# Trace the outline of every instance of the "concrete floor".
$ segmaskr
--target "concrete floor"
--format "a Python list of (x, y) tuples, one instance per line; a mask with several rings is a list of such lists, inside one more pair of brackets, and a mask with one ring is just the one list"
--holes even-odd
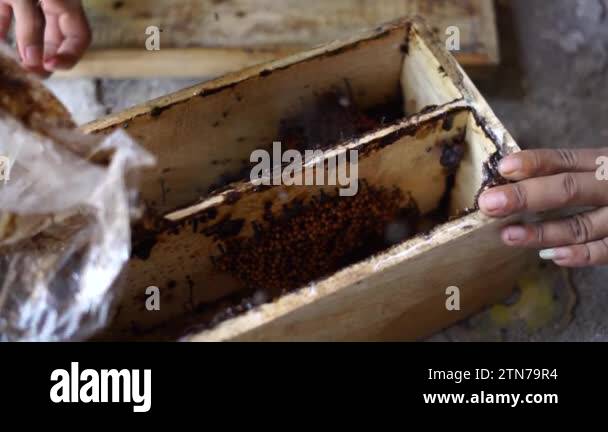
[[(498, 115), (523, 148), (596, 147), (608, 146), (608, 0), (514, 0), (497, 2), (504, 65), (491, 81), (481, 83), (481, 89)], [(529, 336), (532, 340), (587, 341), (608, 341), (608, 267), (573, 271), (572, 280), (578, 292), (578, 304), (574, 312), (574, 319), (568, 327), (556, 333), (543, 332)], [(524, 335), (515, 333), (512, 339), (527, 339)]]
[[(603, 147), (608, 137), (608, 10), (608, 0), (498, 0), (497, 5), (503, 63), (500, 68), (478, 83), (480, 88), (496, 112), (523, 148), (589, 147)], [(547, 325), (544, 329), (532, 332), (516, 323), (501, 331), (498, 337), (482, 335), (468, 321), (436, 336), (431, 340), (477, 340), (482, 339), (521, 340), (592, 341), (608, 341), (608, 267), (573, 271), (572, 280), (578, 294), (578, 303), (574, 311), (573, 319), (568, 326)], [(97, 118), (102, 114), (122, 109), (204, 80), (200, 77), (189, 80), (102, 81), (82, 80), (67, 82), (50, 80), (50, 85), (72, 110), (79, 121), (84, 122)]]

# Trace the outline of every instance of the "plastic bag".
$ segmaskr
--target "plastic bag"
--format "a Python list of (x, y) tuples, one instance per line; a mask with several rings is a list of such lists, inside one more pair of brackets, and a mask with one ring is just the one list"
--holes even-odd
[[(131, 181), (137, 169), (153, 165), (154, 158), (143, 150), (123, 130), (104, 137), (88, 136), (74, 129), (37, 130), (0, 107), (0, 200), (0, 341), (69, 341), (86, 339), (107, 324), (113, 300), (120, 294), (116, 281), (130, 254), (131, 241), (130, 222), (137, 214), (136, 189)], [(82, 155), (106, 155), (96, 163)]]

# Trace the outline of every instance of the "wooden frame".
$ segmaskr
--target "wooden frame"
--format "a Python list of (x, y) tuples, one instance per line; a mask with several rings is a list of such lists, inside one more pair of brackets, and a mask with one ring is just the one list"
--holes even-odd
[[(196, 324), (195, 309), (239, 291), (236, 279), (215, 269), (211, 258), (222, 239), (201, 233), (210, 232), (218, 220), (242, 220), (238, 236), (251, 237), (268, 201), (277, 212), (281, 199), (288, 203), (301, 196), (306, 201), (323, 189), (271, 187), (260, 191), (244, 179), (210, 194), (206, 193), (221, 175), (238, 173), (253, 150), (271, 143), (285, 117), (301, 112), (314, 104), (315, 95), (348, 81), (357, 104), (364, 108), (379, 105), (398, 94), (403, 96), (404, 118), (388, 125), (331, 146), (335, 155), (355, 148), (362, 152), (361, 177), (373, 186), (395, 185), (409, 193), (424, 214), (436, 208), (447, 193), (450, 199), (449, 215), (458, 218), (386, 249), (278, 298), (202, 331), (189, 332), (188, 341), (332, 340), (397, 340), (422, 338), (510, 294), (517, 274), (525, 265), (528, 253), (502, 246), (498, 230), (510, 221), (491, 220), (476, 211), (461, 212), (475, 207), (477, 194), (494, 176), (493, 165), (499, 157), (520, 150), (464, 72), (420, 19), (384, 25), (371, 32), (201, 84), (85, 126), (88, 133), (107, 133), (123, 127), (159, 158), (158, 167), (144, 174), (142, 193), (150, 215), (136, 230), (136, 242), (146, 246), (134, 255), (121, 282), (127, 288), (112, 325), (101, 339), (173, 339), (181, 335), (173, 331)], [(467, 151), (450, 187), (446, 181), (448, 175), (439, 161), (446, 143), (461, 135)], [(147, 286), (161, 287), (161, 311), (149, 312), (144, 307)], [(462, 309), (456, 312), (445, 309), (446, 287), (460, 287)]]

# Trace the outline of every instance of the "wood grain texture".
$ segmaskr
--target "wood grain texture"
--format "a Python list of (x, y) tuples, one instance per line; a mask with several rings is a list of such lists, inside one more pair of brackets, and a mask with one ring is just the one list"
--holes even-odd
[[(77, 68), (61, 76), (101, 76), (117, 78), (143, 76), (215, 76), (269, 60), (269, 56), (279, 57), (287, 51), (293, 52), (331, 41), (403, 16), (421, 15), (430, 23), (437, 34), (444, 37), (446, 29), (451, 26), (459, 27), (461, 36), (461, 51), (454, 53), (465, 66), (484, 66), (498, 64), (499, 55), (493, 2), (486, 0), (409, 0), (310, 0), (305, 2), (298, 0), (176, 0), (169, 2), (162, 0), (137, 0), (122, 2), (111, 0), (87, 0), (85, 4), (93, 25), (95, 36), (94, 46)], [(145, 51), (146, 30), (151, 25), (162, 29), (161, 52)]]

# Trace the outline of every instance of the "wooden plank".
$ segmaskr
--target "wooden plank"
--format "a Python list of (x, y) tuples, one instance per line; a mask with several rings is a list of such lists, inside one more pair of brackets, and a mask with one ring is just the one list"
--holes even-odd
[[(139, 78), (176, 78), (209, 77), (220, 76), (238, 70), (261, 64), (297, 51), (289, 48), (250, 50), (235, 48), (191, 48), (181, 49), (177, 48), (153, 52), (134, 49), (123, 49), (93, 50), (88, 52), (80, 63), (73, 70), (56, 72), (56, 76), (60, 78), (98, 77), (118, 79)], [(488, 65), (490, 59), (483, 54), (471, 53), (456, 53), (456, 59), (474, 74), (475, 68)]]
[(286, 49), (247, 50), (236, 48), (177, 48), (158, 51), (149, 51), (138, 49), (114, 49), (89, 51), (77, 67), (71, 70), (58, 72), (56, 76), (64, 78), (77, 77), (99, 77), (120, 79), (129, 78), (152, 78), (163, 77), (182, 78), (219, 76), (235, 70), (240, 70), (258, 64), (268, 62), (276, 58), (290, 54), (294, 50)]
[[(421, 15), (430, 23), (436, 33), (443, 37), (447, 27), (456, 26), (460, 30), (461, 50), (455, 53), (464, 66), (485, 66), (499, 63), (499, 56), (493, 2), (486, 0), (431, 1), (423, 0), (335, 0), (331, 1), (319, 0), (228, 0), (220, 2), (213, 0), (137, 0), (126, 2), (110, 0), (90, 0), (85, 3), (94, 28), (95, 40), (92, 50), (75, 69), (63, 76), (102, 76), (109, 77), (170, 76), (179, 77), (192, 76), (211, 77), (267, 61), (275, 54), (275, 58), (288, 51), (295, 51), (325, 43), (405, 15)], [(145, 51), (146, 30), (151, 25), (162, 29), (161, 52), (152, 53)], [(122, 49), (142, 51), (119, 53), (115, 52)], [(193, 50), (182, 51), (185, 47)]]

